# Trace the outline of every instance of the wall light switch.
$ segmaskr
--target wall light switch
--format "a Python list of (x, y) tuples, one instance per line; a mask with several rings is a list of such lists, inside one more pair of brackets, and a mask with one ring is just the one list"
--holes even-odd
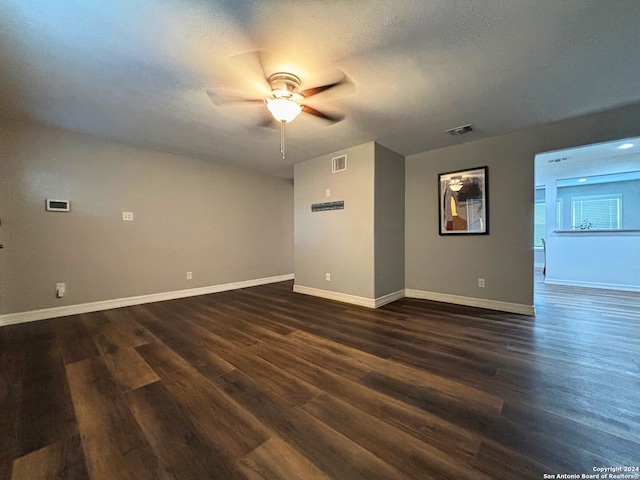
[(56, 283), (56, 296), (57, 298), (61, 298), (64, 297), (66, 291), (65, 284), (66, 283)]
[(122, 220), (125, 221), (133, 221), (133, 212), (122, 212)]
[(331, 192), (330, 189), (326, 189), (325, 191), (325, 195), (326, 197), (330, 197), (331, 196)]
[(331, 275), (330, 273), (326, 273), (325, 276), (325, 280), (327, 281), (331, 281)]

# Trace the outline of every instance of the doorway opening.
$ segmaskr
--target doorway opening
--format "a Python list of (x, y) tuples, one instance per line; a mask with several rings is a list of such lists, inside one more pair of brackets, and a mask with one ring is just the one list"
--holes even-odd
[(637, 137), (537, 154), (535, 158), (534, 261), (534, 300), (541, 286), (556, 285), (582, 288), (640, 292), (640, 137)]

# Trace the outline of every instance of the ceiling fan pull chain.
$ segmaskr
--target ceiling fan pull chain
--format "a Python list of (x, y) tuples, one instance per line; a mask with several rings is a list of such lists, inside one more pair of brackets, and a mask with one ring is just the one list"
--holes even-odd
[(282, 159), (285, 160), (285, 121), (281, 121), (281, 146), (280, 150), (282, 155)]

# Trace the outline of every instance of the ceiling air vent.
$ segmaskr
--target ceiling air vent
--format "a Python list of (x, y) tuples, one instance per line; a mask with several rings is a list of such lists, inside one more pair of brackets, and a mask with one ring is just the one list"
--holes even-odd
[(465, 125), (453, 128), (446, 130), (446, 132), (450, 134), (452, 136), (458, 136), (463, 135), (469, 132), (473, 131), (472, 124), (467, 124), (469, 125)]
[(332, 158), (332, 173), (335, 173), (345, 171), (347, 168), (347, 157), (348, 156), (345, 155), (341, 156)]

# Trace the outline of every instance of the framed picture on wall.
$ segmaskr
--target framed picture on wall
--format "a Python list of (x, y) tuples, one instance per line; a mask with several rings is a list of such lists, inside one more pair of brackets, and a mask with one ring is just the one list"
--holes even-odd
[(488, 170), (485, 166), (472, 169), (443, 173), (438, 175), (439, 189), (439, 235), (455, 235), (488, 234)]

